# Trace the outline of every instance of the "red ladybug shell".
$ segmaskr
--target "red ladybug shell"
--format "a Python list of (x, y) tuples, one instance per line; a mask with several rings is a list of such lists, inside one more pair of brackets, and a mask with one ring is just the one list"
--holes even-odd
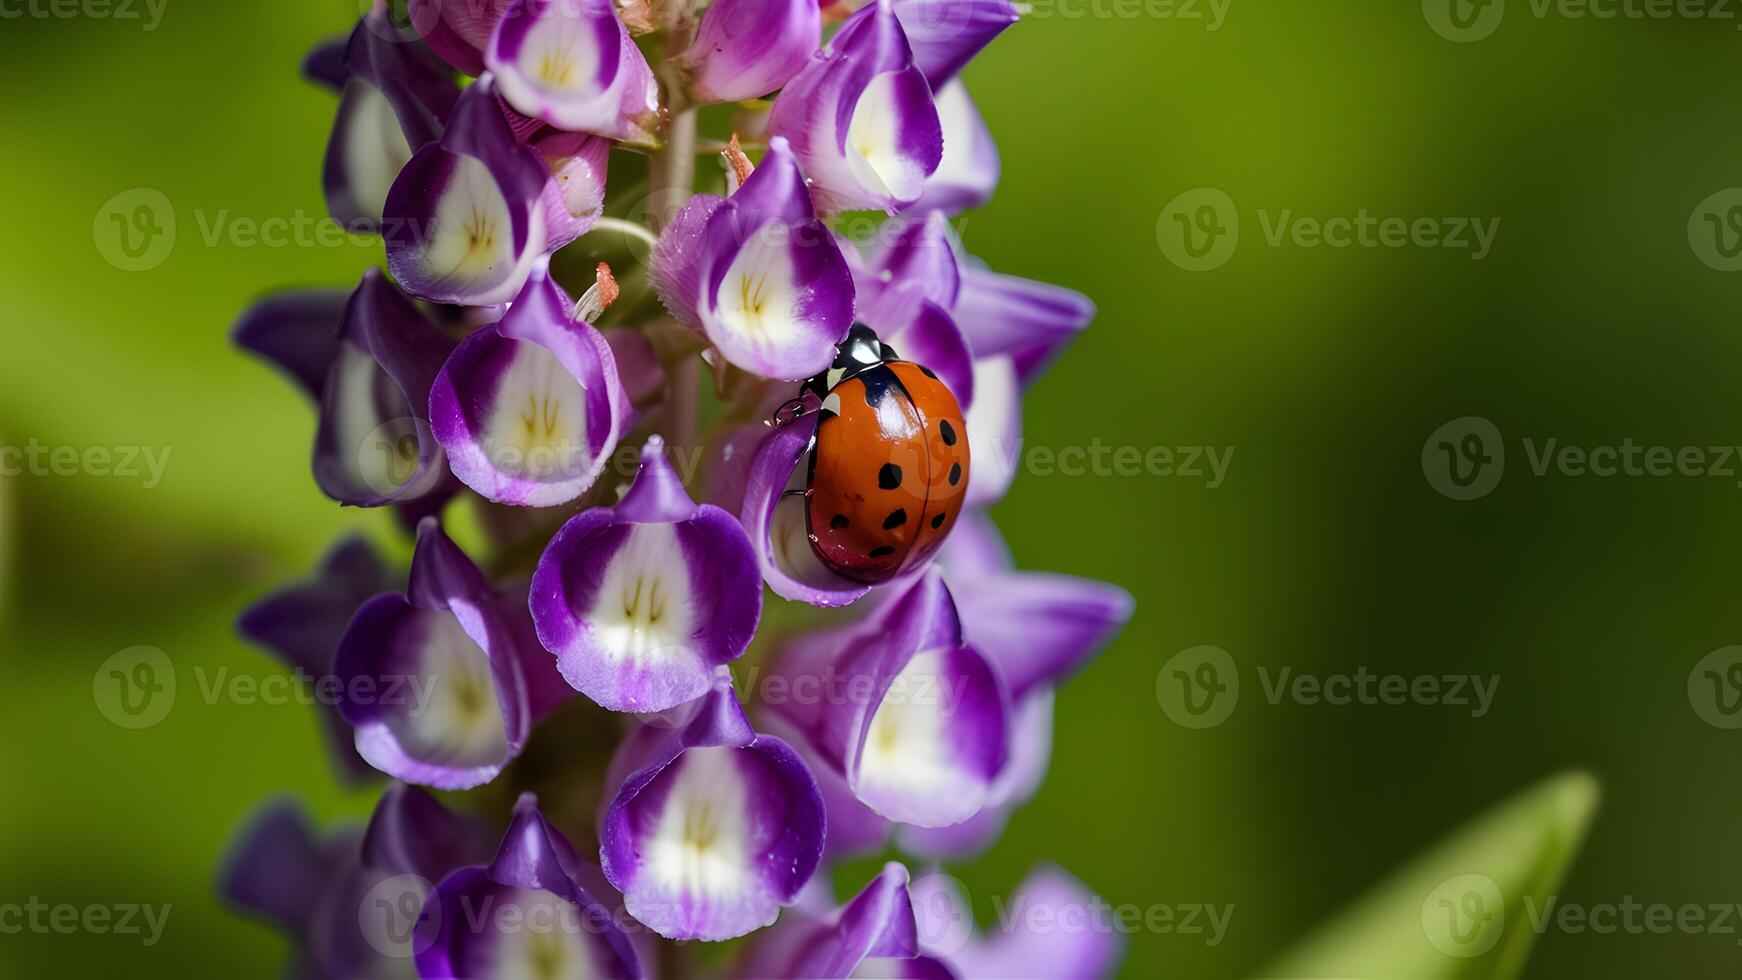
[(886, 359), (842, 380), (827, 391), (811, 457), (806, 514), (808, 536), (816, 555), (827, 567), (844, 576), (868, 584), (882, 583), (929, 560), (950, 532), (962, 508), (969, 475), (969, 451), (965, 421), (956, 398), (932, 372), (912, 362)]

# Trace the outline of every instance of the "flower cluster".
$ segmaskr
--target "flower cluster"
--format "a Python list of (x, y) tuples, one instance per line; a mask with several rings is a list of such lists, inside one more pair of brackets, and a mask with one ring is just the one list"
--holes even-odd
[[(993, 272), (966, 253), (950, 219), (989, 200), (999, 179), (998, 151), (957, 73), (1020, 13), (1008, 0), (712, 0), (412, 0), (397, 21), (378, 5), (344, 41), (315, 48), (304, 71), (339, 95), (322, 178), (333, 217), (380, 234), (386, 259), (350, 292), (296, 291), (263, 299), (237, 323), (235, 342), (279, 367), (318, 407), (312, 461), (316, 486), (341, 505), (387, 508), (416, 540), (404, 569), (355, 536), (335, 547), (310, 580), (260, 601), (238, 623), (244, 637), (310, 675), (342, 679), (345, 696), (326, 720), (346, 779), (392, 778), (366, 833), (321, 835), (287, 805), (263, 812), (237, 840), (221, 888), (235, 904), (293, 936), (298, 973), (350, 977), (413, 963), (423, 977), (687, 974), (702, 967), (680, 944), (752, 936), (720, 970), (760, 977), (1096, 975), (1111, 968), (1118, 952), (1108, 935), (974, 935), (964, 900), (944, 878), (892, 863), (839, 907), (825, 872), (837, 861), (898, 850), (926, 867), (978, 855), (1039, 787), (1049, 760), (1054, 689), (1109, 641), (1132, 612), (1130, 596), (1113, 585), (1016, 569), (987, 514), (1014, 476), (995, 465), (1019, 442), (1022, 394), (1094, 315), (1078, 293)], [(856, 324), (943, 384), (964, 409), (967, 446), (978, 460), (962, 514), (934, 558), (876, 587), (841, 574), (810, 548), (802, 498), (820, 412), (794, 410), (802, 381), (830, 370)], [(766, 588), (781, 611), (853, 606), (810, 632), (762, 633)], [(1032, 904), (1088, 902), (1083, 886), (1049, 866), (1023, 887)], [(641, 246), (621, 284), (599, 255), (605, 237)], [(881, 212), (870, 245), (842, 232), (846, 211)], [(696, 159), (717, 154), (722, 170), (697, 193)], [(406, 921), (370, 929), (375, 910)], [(717, 120), (727, 141), (697, 136)]]

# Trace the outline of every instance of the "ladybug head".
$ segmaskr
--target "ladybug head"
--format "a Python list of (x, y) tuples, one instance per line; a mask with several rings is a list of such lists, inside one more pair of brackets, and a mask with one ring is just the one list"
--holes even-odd
[(899, 356), (894, 349), (880, 341), (872, 329), (862, 323), (855, 323), (846, 336), (837, 346), (837, 355), (830, 368), (808, 385), (821, 396), (836, 385), (871, 367), (898, 360)]

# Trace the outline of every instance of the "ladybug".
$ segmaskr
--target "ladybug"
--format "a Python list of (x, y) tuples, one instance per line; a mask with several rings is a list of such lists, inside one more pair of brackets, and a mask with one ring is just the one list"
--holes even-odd
[(953, 393), (928, 367), (900, 359), (869, 327), (855, 324), (838, 348), (834, 364), (803, 387), (821, 401), (818, 426), (810, 448), (805, 494), (806, 531), (814, 553), (825, 566), (844, 577), (867, 584), (883, 583), (928, 561), (946, 539), (962, 509), (969, 478), (970, 458), (964, 415)]

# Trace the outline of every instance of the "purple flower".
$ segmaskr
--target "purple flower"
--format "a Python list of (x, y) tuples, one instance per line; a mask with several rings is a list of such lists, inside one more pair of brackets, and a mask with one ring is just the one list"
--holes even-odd
[(983, 48), (1020, 18), (1020, 7), (1008, 0), (894, 0), (893, 9), (910, 42), (915, 60), (935, 91), (942, 88)]
[(1097, 312), (1092, 300), (1068, 288), (1002, 274), (971, 264), (963, 266), (960, 295), (953, 312), (977, 358), (1010, 355), (1019, 381), (1025, 386), (1032, 383), (1091, 322)]
[(548, 263), (541, 259), (503, 319), (472, 334), (454, 351), (435, 380), (430, 398), (431, 425), (456, 477), (488, 500), (522, 506), (547, 507), (573, 500), (592, 486), (616, 445), (621, 426), (622, 395), (613, 354), (600, 332), (574, 316), (574, 304), (549, 276)]
[(569, 520), (549, 544), (533, 577), (530, 603), (539, 638), (569, 683), (603, 707), (619, 711), (652, 712), (671, 708), (708, 692), (716, 668), (744, 654), (761, 613), (761, 592), (750, 543), (733, 516), (711, 505), (695, 505), (665, 457), (663, 441), (657, 435), (647, 442), (635, 481), (616, 507), (591, 509)]
[(516, 110), (562, 130), (588, 133), (613, 139), (652, 144), (659, 117), (658, 87), (651, 69), (621, 23), (610, 0), (512, 0), (485, 50), (484, 63), (497, 79), (503, 99)]
[(975, 397), (973, 353), (950, 311), (959, 299), (961, 279), (953, 233), (942, 212), (931, 212), (919, 221), (896, 220), (886, 226), (887, 244), (855, 277), (859, 298), (859, 318), (905, 358), (926, 365), (944, 381), (964, 409), (971, 409)]
[(694, 43), (676, 62), (689, 76), (689, 91), (702, 102), (728, 102), (757, 98), (782, 87), (800, 71), (819, 47), (821, 36), (821, 14), (817, 0), (716, 0), (704, 13)]
[[(948, 589), (935, 570), (916, 578), (907, 590), (837, 642), (789, 645), (777, 668), (795, 695), (769, 707), (798, 729), (826, 762), (841, 774), (858, 800), (888, 820), (925, 827), (946, 827), (971, 818), (988, 803), (1007, 756), (1007, 693), (997, 673), (982, 655), (964, 641), (961, 622)], [(819, 697), (799, 696), (801, 691), (821, 692)]]
[(343, 686), (342, 714), (356, 730), (357, 751), (375, 767), (403, 781), (447, 789), (466, 789), (492, 780), (522, 749), (537, 706), (549, 704), (551, 689), (561, 684), (548, 670), (548, 660), (539, 653), (519, 605), (494, 594), (477, 568), (430, 517), (420, 525), (407, 592), (377, 596), (359, 609), (338, 647), (334, 669)]
[(232, 342), (270, 362), (315, 402), (319, 402), (332, 366), (340, 351), (339, 335), (351, 294), (341, 289), (301, 289), (277, 293), (256, 302), (245, 311), (232, 329)]
[(944, 152), (937, 170), (926, 181), (921, 198), (911, 208), (918, 213), (934, 210), (954, 214), (987, 204), (993, 196), (1001, 175), (1001, 160), (993, 138), (963, 82), (956, 78), (936, 90), (935, 99), (944, 139)]
[(814, 779), (796, 752), (780, 739), (754, 732), (732, 692), (729, 673), (721, 670), (709, 692), (660, 725), (646, 724), (628, 737), (613, 760), (606, 784), (618, 786), (601, 822), (603, 872), (623, 895), (628, 913), (661, 935), (673, 939), (725, 940), (773, 923), (782, 907), (792, 904), (817, 868), (824, 844), (824, 809)]
[(972, 910), (947, 877), (933, 874), (916, 880), (910, 885), (922, 951), (948, 964), (953, 975), (964, 977), (996, 977), (1011, 980), (1091, 980), (1113, 974), (1123, 953), (1123, 936), (1114, 928), (1061, 928), (1059, 924), (1083, 921), (1100, 899), (1061, 868), (1045, 863), (1031, 872), (1010, 898), (1007, 906), (1024, 910), (990, 936), (975, 935)]
[(368, 12), (352, 33), (343, 57), (345, 80), (324, 163), (323, 181), (330, 214), (353, 231), (379, 231), (385, 201), (392, 183), (415, 150), (440, 138), (444, 124), (460, 92), (446, 72), (419, 46), (398, 39), (385, 13), (379, 9)]
[(635, 949), (606, 906), (587, 886), (599, 873), (580, 859), (569, 841), (544, 819), (532, 794), (524, 794), (516, 804), (512, 821), (492, 862), (451, 872), (437, 887), (419, 924), (417, 970), (425, 978), (538, 976), (635, 977), (643, 975)]
[(730, 363), (762, 377), (796, 379), (819, 373), (832, 362), (835, 344), (845, 335), (853, 319), (853, 278), (833, 236), (815, 216), (805, 181), (785, 139), (775, 138), (764, 160), (730, 198), (698, 195), (681, 208), (654, 248), (650, 273), (663, 304), (681, 321), (704, 334)]
[(788, 138), (821, 210), (878, 209), (894, 214), (920, 198), (926, 180), (939, 166), (944, 142), (930, 87), (889, 0), (876, 0), (851, 16), (825, 49), (782, 89), (769, 120), (770, 134)]
[(805, 459), (818, 426), (818, 415), (811, 413), (779, 426), (764, 437), (751, 462), (743, 489), (741, 519), (743, 528), (753, 546), (758, 567), (769, 588), (785, 599), (826, 607), (844, 606), (861, 599), (872, 587), (840, 575), (818, 561), (808, 539), (803, 492), (807, 470), (799, 464)]
[(483, 51), (512, 0), (407, 0), (408, 18), (413, 28), (430, 48), (453, 68), (466, 75), (480, 76), (484, 70)]
[(745, 978), (837, 978), (886, 975), (891, 969), (899, 976), (908, 964), (875, 962), (881, 960), (911, 960), (919, 954), (916, 914), (908, 891), (909, 874), (905, 866), (891, 861), (859, 894), (841, 908), (814, 910), (796, 908), (767, 933), (759, 935), (737, 973)]
[(419, 907), (432, 884), (456, 867), (479, 860), (488, 853), (488, 840), (480, 825), (451, 813), (421, 790), (394, 783), (383, 793), (364, 834), (351, 827), (320, 836), (297, 805), (277, 802), (260, 811), (239, 833), (231, 845), (217, 886), (221, 896), (244, 913), (273, 925), (291, 938), (295, 951), (287, 976), (315, 978), (389, 975), (410, 964)]
[[(237, 631), (246, 639), (277, 657), (311, 683), (320, 684), (330, 677), (336, 648), (356, 610), (369, 598), (392, 587), (401, 577), (391, 573), (364, 537), (350, 535), (326, 554), (311, 580), (282, 589), (254, 603), (238, 618)], [(322, 710), (322, 718), (342, 779), (355, 784), (376, 773), (355, 751), (350, 728), (335, 709)]]
[(339, 334), (339, 346), (322, 387), (320, 418), (313, 458), (315, 481), (328, 496), (345, 504), (368, 506), (409, 503), (443, 494), (449, 482), (443, 454), (430, 431), (427, 413), (429, 391), (438, 371), (454, 347), (454, 341), (427, 320), (415, 306), (375, 270), (370, 270), (347, 302)]
[(467, 88), (458, 101), (442, 139), (417, 151), (399, 174), (385, 200), (383, 226), (389, 266), (397, 282), (409, 292), (432, 301), (477, 306), (505, 304), (520, 290), (535, 261), (551, 249), (542, 198), (552, 174), (536, 151), (516, 142), (494, 93), (494, 85), (486, 77)]

